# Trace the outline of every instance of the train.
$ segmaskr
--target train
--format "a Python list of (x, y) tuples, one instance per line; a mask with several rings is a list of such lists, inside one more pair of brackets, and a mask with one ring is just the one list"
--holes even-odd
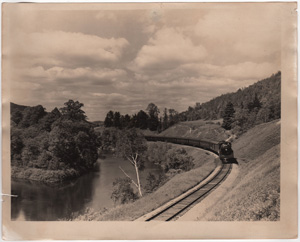
[(231, 143), (227, 141), (223, 141), (217, 142), (203, 140), (187, 138), (177, 137), (155, 136), (145, 136), (146, 141), (155, 141), (168, 142), (172, 143), (185, 145), (197, 147), (210, 151), (218, 155), (220, 159), (223, 163), (228, 163), (231, 161), (230, 160), (234, 159), (234, 152), (233, 152)]

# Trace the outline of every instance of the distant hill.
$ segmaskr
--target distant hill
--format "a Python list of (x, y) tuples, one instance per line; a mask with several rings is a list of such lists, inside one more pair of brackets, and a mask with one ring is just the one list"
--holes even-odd
[[(281, 72), (278, 72), (270, 77), (257, 82), (246, 88), (240, 89), (236, 92), (221, 95), (203, 104), (196, 103), (195, 107), (189, 107), (188, 110), (179, 114), (180, 121), (190, 121), (202, 119), (205, 120), (215, 120), (227, 117), (225, 126), (223, 121), (222, 127), (229, 130), (232, 129), (236, 133), (240, 134), (259, 124), (268, 122), (281, 118)], [(228, 107), (231, 107), (231, 114), (229, 110)]]
[(93, 122), (89, 122), (92, 123), (95, 127), (99, 127), (104, 126), (104, 121), (91, 121)]
[[(207, 102), (201, 104), (197, 103), (194, 107), (190, 107), (187, 111), (180, 113), (181, 119), (183, 121), (189, 121), (203, 119), (218, 119), (222, 118), (223, 113), (227, 103), (232, 101), (233, 107), (239, 109), (243, 109), (248, 108), (249, 104), (251, 104), (256, 96), (261, 103), (263, 108), (268, 107), (275, 106), (280, 108), (281, 98), (281, 72), (278, 72), (270, 77), (257, 82), (247, 88), (243, 88), (233, 93), (224, 94), (213, 99)], [(273, 119), (277, 119), (277, 117)]]

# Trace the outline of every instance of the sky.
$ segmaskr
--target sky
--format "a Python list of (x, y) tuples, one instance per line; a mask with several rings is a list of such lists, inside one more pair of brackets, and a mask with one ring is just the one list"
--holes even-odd
[(74, 8), (70, 10), (65, 7), (48, 9), (32, 4), (29, 9), (20, 7), (12, 11), (7, 11), (4, 20), (4, 29), (5, 33), (3, 55), (9, 66), (6, 77), (10, 83), (11, 101), (18, 104), (34, 106), (40, 104), (50, 111), (55, 107), (61, 108), (69, 99), (78, 100), (84, 104), (84, 110), (90, 121), (103, 120), (109, 110), (118, 111), (122, 114), (133, 114), (146, 109), (149, 103), (155, 103), (161, 111), (165, 108), (172, 108), (180, 112), (186, 110), (197, 102), (203, 103), (219, 95), (237, 90), (250, 85), (273, 74), (280, 70), (281, 45), (280, 13), (278, 7), (273, 7), (269, 4), (220, 4), (179, 5), (155, 4), (135, 8), (128, 4), (104, 8), (101, 4), (91, 8)]

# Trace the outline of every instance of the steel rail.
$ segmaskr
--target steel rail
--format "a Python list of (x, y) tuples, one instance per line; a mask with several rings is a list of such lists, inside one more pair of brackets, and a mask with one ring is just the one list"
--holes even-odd
[(158, 220), (163, 221), (168, 221), (175, 220), (180, 216), (187, 212), (193, 206), (194, 206), (198, 200), (198, 202), (202, 200), (211, 192), (219, 186), (225, 179), (229, 174), (232, 168), (232, 164), (222, 164), (222, 167), (218, 173), (211, 179), (206, 183), (204, 184), (199, 188), (168, 207), (149, 218), (146, 221)]

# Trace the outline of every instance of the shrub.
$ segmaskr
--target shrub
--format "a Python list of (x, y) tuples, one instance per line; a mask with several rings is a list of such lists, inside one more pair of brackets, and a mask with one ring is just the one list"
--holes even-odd
[(159, 187), (161, 186), (161, 184), (165, 182), (166, 178), (164, 175), (165, 174), (160, 174), (157, 176), (150, 172), (146, 178), (147, 182), (145, 186), (145, 189), (147, 193), (150, 193), (154, 191)]
[(170, 170), (170, 169), (187, 171), (192, 169), (194, 165), (193, 158), (192, 156), (188, 155), (187, 151), (183, 148), (179, 148), (177, 149), (172, 149), (168, 151), (167, 155), (167, 159), (165, 163), (164, 165), (163, 163), (163, 167), (165, 171), (166, 172)]
[(122, 204), (123, 204), (135, 201), (138, 197), (137, 192), (136, 194), (131, 186), (131, 180), (128, 178), (117, 178), (113, 183), (114, 190), (111, 196), (111, 198), (115, 203), (119, 202)]

